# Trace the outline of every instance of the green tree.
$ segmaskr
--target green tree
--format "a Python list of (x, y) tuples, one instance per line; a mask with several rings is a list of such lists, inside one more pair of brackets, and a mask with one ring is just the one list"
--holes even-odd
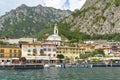
[(65, 57), (65, 60), (68, 64), (70, 60), (70, 58), (69, 57)]
[(103, 50), (101, 49), (99, 49), (92, 52), (86, 53), (85, 54), (81, 53), (80, 56), (81, 59), (86, 59), (90, 57), (99, 56), (105, 56), (105, 54)]
[(93, 57), (94, 56), (99, 55), (105, 56), (105, 54), (103, 50), (101, 49), (99, 49), (92, 52)]
[(92, 56), (91, 53), (82, 54), (84, 53), (80, 54), (80, 58), (83, 59), (87, 59), (87, 58)]
[(5, 45), (9, 44), (9, 43), (1, 41), (0, 40), (0, 45)]
[(57, 58), (61, 60), (62, 59), (64, 59), (64, 55), (60, 54), (59, 55), (58, 53)]
[(57, 57), (59, 59), (60, 63), (62, 63), (62, 59), (64, 59), (64, 55), (60, 54), (58, 54)]

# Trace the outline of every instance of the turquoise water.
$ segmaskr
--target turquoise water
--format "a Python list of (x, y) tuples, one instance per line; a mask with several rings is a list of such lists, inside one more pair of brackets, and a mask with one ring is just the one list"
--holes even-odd
[(62, 68), (56, 68), (46, 69), (30, 70), (0, 70), (0, 80), (120, 80), (120, 68), (118, 67), (113, 67), (115, 68), (109, 67), (110, 68), (103, 67), (105, 68), (64, 68), (66, 69)]

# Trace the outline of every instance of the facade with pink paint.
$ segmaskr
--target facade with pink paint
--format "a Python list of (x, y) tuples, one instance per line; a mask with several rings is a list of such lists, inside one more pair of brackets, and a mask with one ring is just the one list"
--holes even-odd
[(54, 43), (50, 42), (44, 42), (46, 43), (42, 43), (43, 48), (44, 52), (44, 54), (47, 54), (45, 55), (52, 57), (50, 58), (55, 57), (56, 57), (56, 45)]

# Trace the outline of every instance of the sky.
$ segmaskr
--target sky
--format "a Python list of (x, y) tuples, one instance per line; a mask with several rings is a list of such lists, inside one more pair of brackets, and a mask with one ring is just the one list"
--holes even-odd
[(49, 7), (53, 7), (57, 9), (61, 9), (64, 10), (68, 9), (72, 11), (74, 11), (76, 9), (80, 9), (82, 7), (86, 0), (0, 0), (0, 16), (6, 14), (4, 13), (11, 11), (9, 10), (14, 9), (18, 7), (23, 4), (27, 4), (26, 5), (31, 7), (36, 6), (40, 4), (43, 6)]

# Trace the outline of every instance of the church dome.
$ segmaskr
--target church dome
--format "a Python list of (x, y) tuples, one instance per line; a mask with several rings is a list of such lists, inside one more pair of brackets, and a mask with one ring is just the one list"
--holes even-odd
[(53, 34), (54, 35), (50, 35), (47, 40), (56, 40), (54, 41), (58, 40), (61, 40), (61, 37), (59, 35)]
[(54, 29), (54, 34), (49, 36), (47, 39), (47, 40), (51, 40), (51, 41), (55, 40), (56, 41), (60, 41), (61, 39), (62, 38), (58, 35), (58, 31), (57, 24), (55, 24)]

